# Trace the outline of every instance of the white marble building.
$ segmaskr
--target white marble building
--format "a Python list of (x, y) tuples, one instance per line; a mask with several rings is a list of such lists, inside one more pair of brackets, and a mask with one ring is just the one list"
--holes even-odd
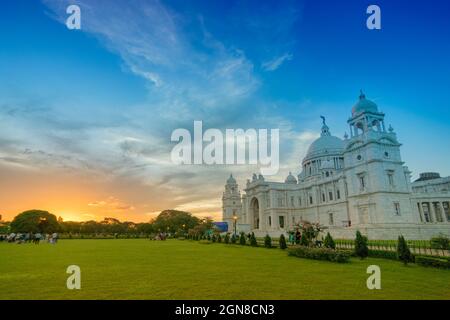
[(384, 120), (385, 114), (379, 111), (377, 105), (367, 99), (362, 92), (349, 120), (350, 136), (346, 135), (343, 140), (332, 135), (322, 116), (323, 124), (320, 137), (311, 144), (302, 163), (301, 173), (296, 177), (291, 174), (282, 182), (266, 181), (263, 176), (254, 174), (247, 182), (242, 197), (235, 179), (231, 176), (227, 181), (223, 195), (223, 221), (227, 222), (232, 233), (236, 222), (237, 231), (252, 231), (261, 237), (267, 233), (276, 236), (293, 229), (295, 224), (302, 220), (319, 223), (327, 227), (331, 234), (337, 238), (354, 238), (357, 229), (372, 239), (396, 239), (401, 233), (408, 239), (427, 239), (440, 233), (450, 236), (450, 177), (442, 178), (436, 173), (423, 173), (418, 180), (411, 183), (410, 172), (401, 159), (400, 144), (392, 127), (386, 129)]

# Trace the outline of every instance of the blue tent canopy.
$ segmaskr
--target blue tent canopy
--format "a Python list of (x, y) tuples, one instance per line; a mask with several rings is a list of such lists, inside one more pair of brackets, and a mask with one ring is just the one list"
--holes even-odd
[(220, 232), (227, 232), (228, 230), (228, 223), (226, 222), (213, 222), (213, 223), (216, 227), (216, 228), (220, 230)]

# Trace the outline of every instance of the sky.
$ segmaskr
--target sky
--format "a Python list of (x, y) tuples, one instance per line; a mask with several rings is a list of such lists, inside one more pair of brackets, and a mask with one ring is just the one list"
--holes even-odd
[[(386, 115), (386, 124), (391, 124), (402, 144), (402, 157), (415, 179), (421, 171), (437, 171), (443, 176), (450, 176), (450, 150), (447, 141), (450, 136), (450, 104), (448, 95), (450, 84), (450, 36), (449, 3), (445, 1), (324, 1), (234, 1), (58, 0), (24, 1), (3, 0), (0, 15), (0, 213), (7, 220), (27, 209), (43, 209), (69, 220), (100, 220), (108, 216), (129, 221), (148, 221), (164, 209), (187, 210), (199, 216), (211, 216), (220, 221), (222, 193), (226, 179), (232, 172), (242, 189), (246, 180), (259, 169), (253, 165), (175, 165), (169, 156), (174, 145), (170, 140), (171, 134), (177, 127), (192, 130), (194, 120), (203, 121), (204, 128), (255, 128), (280, 129), (280, 171), (269, 179), (282, 182), (289, 172), (298, 174), (309, 144), (320, 135), (321, 115), (325, 115), (332, 134), (342, 138), (348, 129), (347, 122), (361, 89)], [(81, 8), (81, 30), (69, 30), (65, 24), (67, 17), (66, 8), (73, 3)], [(377, 4), (381, 10), (381, 31), (366, 28), (367, 6)]]

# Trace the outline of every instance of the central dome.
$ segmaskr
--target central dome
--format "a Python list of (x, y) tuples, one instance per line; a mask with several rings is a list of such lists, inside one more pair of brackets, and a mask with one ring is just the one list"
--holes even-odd
[(378, 112), (378, 108), (377, 104), (370, 100), (366, 99), (366, 98), (365, 94), (361, 91), (361, 93), (359, 97), (359, 101), (353, 106), (352, 111), (352, 115), (354, 116), (357, 114), (364, 112), (372, 112), (376, 113)]
[(307, 154), (305, 159), (308, 159), (319, 156), (343, 153), (344, 149), (344, 142), (339, 138), (334, 136), (328, 135), (323, 135), (312, 143), (308, 149)]
[(308, 149), (307, 154), (304, 160), (308, 160), (312, 158), (329, 155), (341, 154), (344, 150), (344, 142), (339, 138), (335, 136), (332, 136), (330, 132), (328, 127), (325, 122), (325, 117), (321, 116), (322, 120), (323, 120), (323, 124), (321, 132), (321, 136), (312, 143)]

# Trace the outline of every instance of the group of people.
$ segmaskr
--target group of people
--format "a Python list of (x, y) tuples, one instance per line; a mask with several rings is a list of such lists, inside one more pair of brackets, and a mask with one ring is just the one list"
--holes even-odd
[(157, 234), (153, 239), (154, 240), (166, 240), (168, 236), (169, 235), (163, 232), (161, 232)]
[(289, 232), (289, 243), (293, 245), (295, 244), (299, 244), (301, 239), (301, 234), (299, 230), (294, 231), (296, 232)]
[(9, 233), (11, 234), (0, 235), (0, 242), (7, 241), (5, 242), (11, 243), (15, 243), (19, 244), (26, 243), (30, 243), (39, 244), (42, 240), (46, 241), (51, 244), (56, 244), (59, 238), (58, 233), (48, 234), (34, 233), (36, 234), (30, 233)]

